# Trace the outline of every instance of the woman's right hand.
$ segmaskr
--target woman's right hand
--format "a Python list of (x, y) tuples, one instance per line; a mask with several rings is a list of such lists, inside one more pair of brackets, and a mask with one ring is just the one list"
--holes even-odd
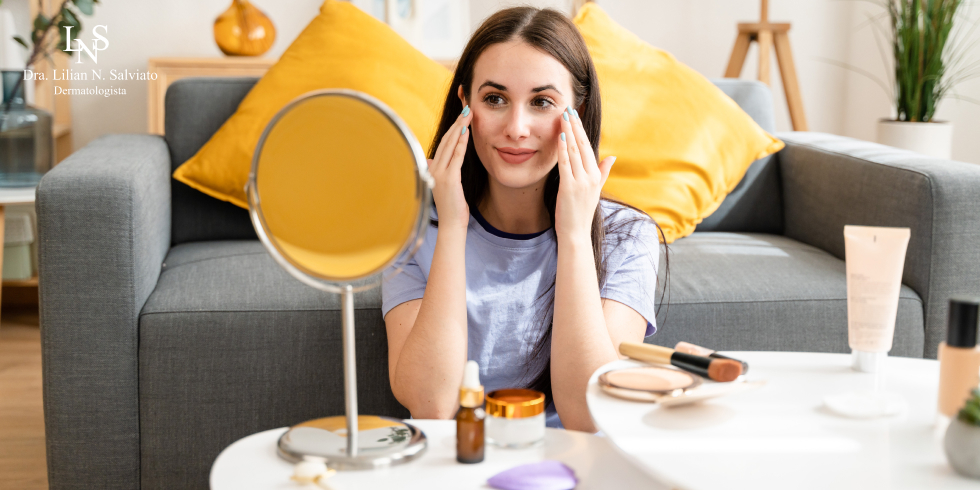
[(441, 230), (443, 226), (454, 227), (464, 230), (468, 227), (469, 219), (469, 210), (465, 199), (461, 182), (461, 168), (470, 135), (468, 127), (472, 117), (472, 113), (467, 105), (456, 121), (447, 131), (442, 138), (433, 159), (428, 159), (428, 170), (434, 181), (433, 195), (438, 214), (439, 226)]

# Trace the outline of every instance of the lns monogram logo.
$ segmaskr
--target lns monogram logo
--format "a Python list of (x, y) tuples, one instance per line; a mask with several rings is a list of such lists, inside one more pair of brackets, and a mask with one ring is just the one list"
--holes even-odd
[[(107, 38), (97, 32), (100, 27), (107, 33), (107, 25), (98, 25), (92, 28), (92, 33), (97, 39), (92, 40), (93, 45), (91, 49), (80, 39), (73, 39), (71, 35), (71, 30), (73, 26), (64, 26), (66, 33), (66, 46), (64, 51), (69, 52), (78, 52), (78, 58), (76, 63), (82, 63), (81, 58), (83, 50), (94, 61), (98, 64), (97, 53), (108, 48), (109, 43)], [(73, 50), (71, 45), (73, 41), (77, 43), (77, 48)], [(99, 40), (105, 44), (101, 47), (99, 45)]]

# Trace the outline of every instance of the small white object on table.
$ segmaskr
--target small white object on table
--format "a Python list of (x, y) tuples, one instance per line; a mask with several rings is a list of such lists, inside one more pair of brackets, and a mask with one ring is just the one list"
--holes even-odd
[(23, 204), (30, 204), (35, 202), (36, 186), (32, 187), (16, 188), (0, 188), (0, 205)]
[(690, 490), (713, 489), (940, 489), (980, 489), (980, 482), (960, 477), (948, 466), (935, 424), (938, 383), (938, 362), (933, 360), (889, 357), (881, 380), (884, 390), (899, 394), (907, 404), (907, 410), (892, 417), (864, 420), (840, 418), (823, 407), (823, 397), (841, 392), (874, 389), (874, 375), (851, 370), (851, 355), (815, 353), (757, 352), (724, 352), (728, 356), (748, 362), (751, 367), (743, 379), (768, 381), (759, 389), (692, 405), (670, 408), (619, 399), (602, 392), (597, 375), (613, 369), (645, 365), (631, 360), (616, 361), (596, 370), (590, 381), (586, 399), (595, 424), (623, 453), (661, 483)]
[[(665, 489), (615, 451), (605, 438), (581, 432), (547, 429), (544, 443), (527, 449), (501, 449), (487, 445), (484, 462), (476, 464), (461, 464), (456, 461), (455, 420), (408, 420), (425, 433), (429, 444), (425, 453), (416, 460), (386, 469), (357, 471), (342, 471), (326, 480), (333, 490), (357, 489), (362, 490), (418, 489), (435, 490), (488, 489), (487, 481), (491, 476), (514, 467), (547, 459), (561, 461), (574, 470), (580, 482), (576, 490), (599, 489)], [(277, 455), (277, 440), (288, 428), (278, 428), (254, 434), (233, 443), (219, 454), (211, 468), (210, 485), (212, 490), (238, 490), (246, 488), (287, 490), (312, 489), (315, 485), (303, 485), (290, 481), (295, 466)]]
[(4, 234), (5, 220), (6, 213), (5, 209), (7, 205), (32, 204), (35, 202), (36, 190), (36, 186), (31, 187), (15, 188), (0, 188), (0, 275), (2, 275)]

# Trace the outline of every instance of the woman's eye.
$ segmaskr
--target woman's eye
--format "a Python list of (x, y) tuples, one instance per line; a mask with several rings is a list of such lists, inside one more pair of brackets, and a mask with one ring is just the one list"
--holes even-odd
[(550, 99), (546, 98), (537, 98), (534, 103), (539, 107), (543, 108), (547, 108), (554, 105), (554, 104)]
[(503, 103), (503, 98), (496, 94), (489, 94), (484, 97), (484, 102), (492, 106), (499, 105)]

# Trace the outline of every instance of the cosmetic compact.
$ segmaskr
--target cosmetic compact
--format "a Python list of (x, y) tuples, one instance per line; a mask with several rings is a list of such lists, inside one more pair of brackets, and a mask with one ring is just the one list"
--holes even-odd
[(501, 389), (490, 392), (486, 397), (486, 408), (485, 431), (487, 442), (499, 447), (512, 448), (522, 448), (530, 446), (542, 441), (545, 436), (545, 397), (543, 393), (528, 389)]
[(758, 388), (764, 385), (766, 381), (758, 380), (753, 381), (741, 380), (734, 382), (708, 382), (704, 384), (699, 376), (675, 368), (663, 366), (646, 366), (617, 369), (601, 374), (598, 379), (600, 387), (604, 393), (619, 398), (634, 401), (656, 403), (663, 407), (671, 407), (691, 404), (714, 398), (743, 392)]

